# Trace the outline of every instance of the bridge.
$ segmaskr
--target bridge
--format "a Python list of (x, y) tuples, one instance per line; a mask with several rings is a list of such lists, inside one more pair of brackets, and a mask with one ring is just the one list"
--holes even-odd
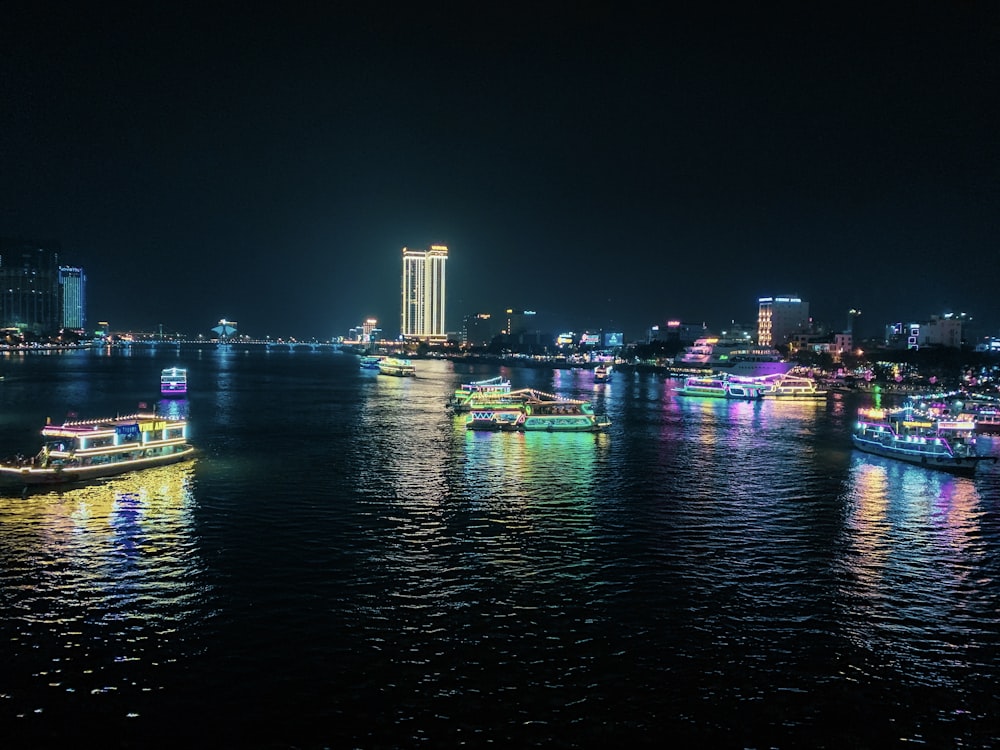
[(274, 339), (257, 340), (241, 338), (219, 339), (199, 339), (151, 339), (121, 340), (115, 344), (119, 347), (151, 350), (162, 349), (184, 350), (199, 349), (210, 349), (236, 351), (307, 351), (311, 352), (324, 351), (353, 351), (355, 347), (337, 342), (306, 341)]

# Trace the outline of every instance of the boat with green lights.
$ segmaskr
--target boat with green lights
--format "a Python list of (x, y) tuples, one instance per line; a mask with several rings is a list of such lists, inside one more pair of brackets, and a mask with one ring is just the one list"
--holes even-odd
[(492, 378), (480, 380), (462, 384), (453, 393), (447, 405), (457, 413), (469, 411), (470, 405), (480, 402), (505, 396), (511, 393), (511, 381), (501, 376), (497, 376)]
[(491, 400), (475, 401), (470, 408), (470, 414), (466, 421), (467, 428), (472, 430), (533, 432), (537, 431), (556, 432), (598, 432), (606, 430), (612, 425), (608, 416), (596, 414), (591, 403), (587, 401), (564, 398), (532, 389), (522, 389)]

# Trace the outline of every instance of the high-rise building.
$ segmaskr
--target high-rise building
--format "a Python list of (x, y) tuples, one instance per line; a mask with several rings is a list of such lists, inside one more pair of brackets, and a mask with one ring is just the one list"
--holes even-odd
[(82, 268), (65, 266), (60, 266), (58, 270), (58, 277), (61, 288), (62, 314), (62, 328), (82, 330), (86, 328), (86, 276)]
[(39, 334), (56, 333), (62, 326), (62, 302), (58, 275), (59, 263), (57, 246), (50, 242), (44, 243), (15, 239), (0, 238), (0, 322), (4, 328), (14, 328)]
[(446, 266), (448, 248), (443, 245), (431, 245), (428, 250), (415, 250), (404, 247), (402, 251), (403, 264), (402, 289), (401, 334), (403, 338), (432, 341), (445, 341), (447, 336), (445, 322)]
[(492, 316), (488, 313), (479, 313), (466, 316), (463, 321), (462, 344), (469, 346), (485, 346), (489, 344), (495, 334), (492, 323)]
[(789, 337), (807, 328), (809, 321), (809, 305), (796, 295), (759, 298), (758, 327), (758, 343), (762, 346), (779, 346), (788, 342)]

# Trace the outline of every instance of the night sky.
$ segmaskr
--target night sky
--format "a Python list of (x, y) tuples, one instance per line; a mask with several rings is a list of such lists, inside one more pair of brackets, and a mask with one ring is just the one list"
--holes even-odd
[(622, 329), (631, 340), (670, 318), (719, 328), (731, 321), (754, 323), (757, 297), (795, 292), (808, 301), (814, 317), (842, 330), (850, 307), (861, 308), (860, 331), (873, 335), (889, 322), (967, 311), (991, 334), (1000, 333), (1000, 6), (996, 2), (771, 4), (696, 4), (701, 10), (579, 9), (469, 3), (452, 7), (384, 4), (350, 12), (314, 5), (275, 5), (269, 14), (238, 3), (210, 7), (85, 4), (75, 9), (35, 2), (3, 4), (0, 25), (0, 236), (58, 241), (64, 261), (82, 265), (88, 273), (90, 323), (106, 319), (117, 329), (206, 332), (224, 316), (249, 335), (329, 338), (374, 315), (391, 336), (399, 331), (401, 248), (448, 244), (448, 329), (458, 330), (464, 313), (533, 308), (559, 329)]

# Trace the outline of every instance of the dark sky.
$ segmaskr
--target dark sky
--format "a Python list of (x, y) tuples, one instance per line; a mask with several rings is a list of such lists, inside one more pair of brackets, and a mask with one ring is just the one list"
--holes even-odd
[(240, 3), (190, 11), (184, 4), (64, 7), (35, 3), (4, 3), (0, 32), (0, 235), (58, 240), (65, 259), (88, 270), (90, 321), (109, 320), (114, 328), (206, 333), (222, 316), (234, 319), (246, 334), (329, 338), (374, 315), (390, 335), (398, 332), (402, 246), (449, 245), (448, 328), (457, 329), (464, 313), (533, 308), (562, 328), (622, 328), (630, 339), (669, 317), (719, 327), (731, 320), (753, 323), (761, 295), (796, 293), (809, 301), (813, 315), (841, 329), (851, 306), (862, 309), (861, 331), (875, 333), (884, 323), (964, 310), (992, 333), (1000, 333), (1000, 4), (980, 3), (693, 4), (702, 10), (581, 10), (475, 3), (398, 10), (392, 3), (349, 12), (318, 4), (272, 6), (270, 13)]

